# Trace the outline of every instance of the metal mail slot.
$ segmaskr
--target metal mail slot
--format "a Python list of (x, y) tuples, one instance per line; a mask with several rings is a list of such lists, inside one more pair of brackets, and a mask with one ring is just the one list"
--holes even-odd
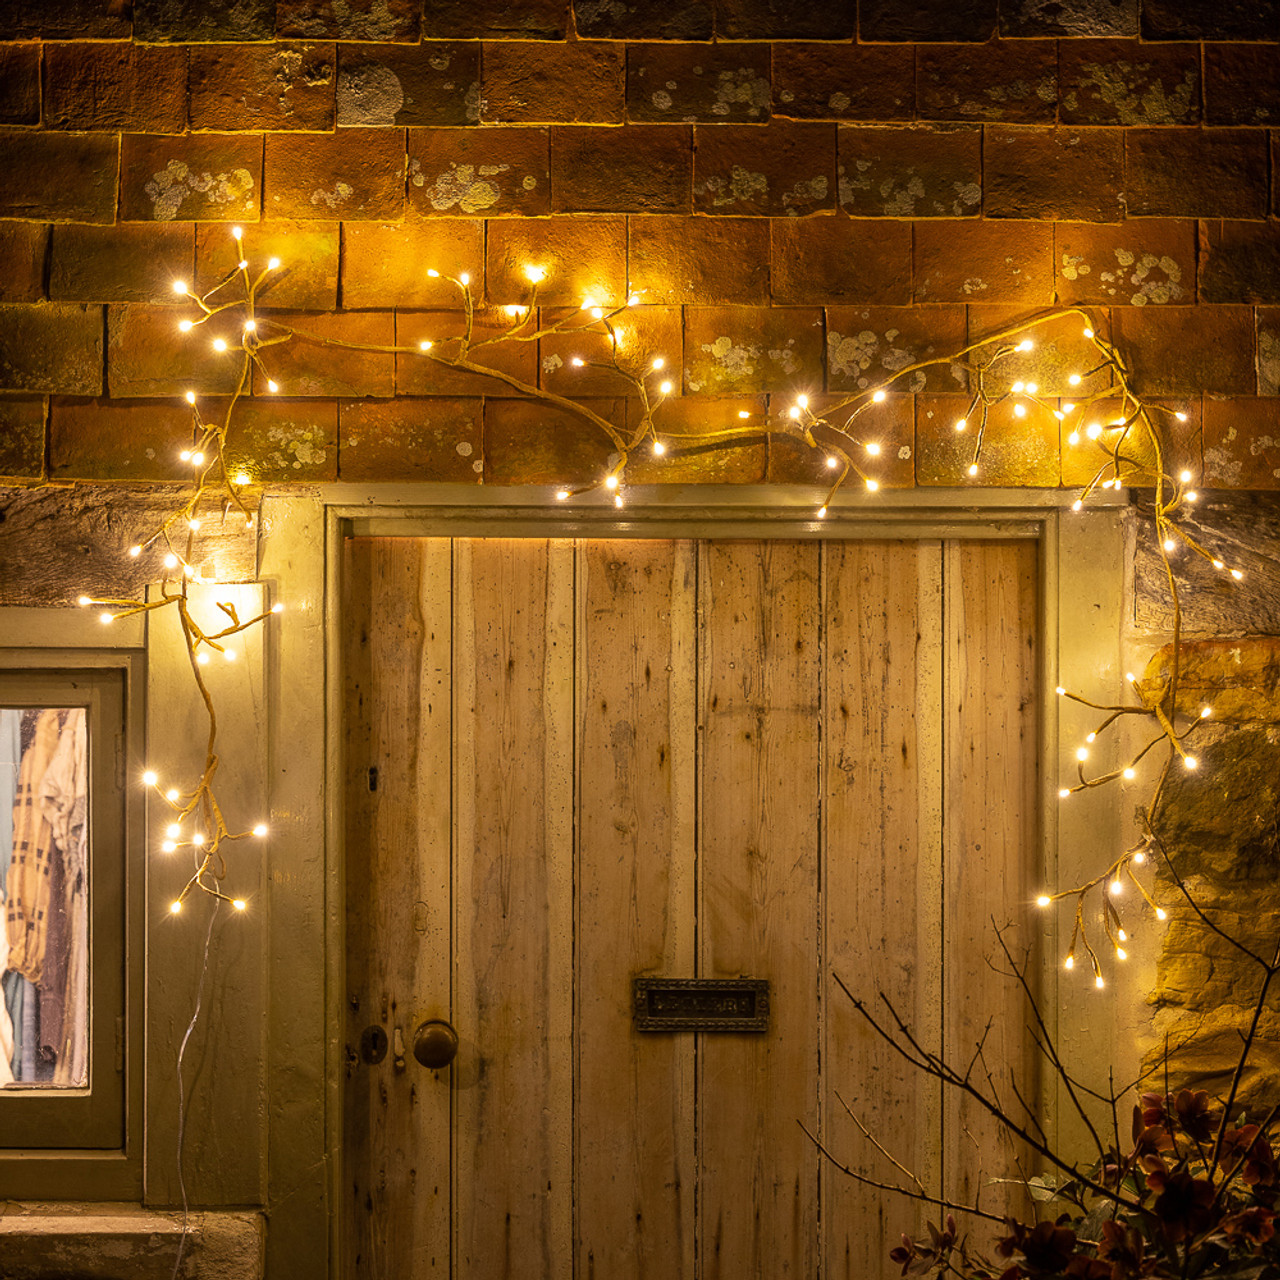
[(769, 981), (757, 979), (680, 979), (636, 978), (633, 982), (634, 1025), (637, 1031), (697, 1031), (762, 1032), (767, 1030), (769, 1013)]

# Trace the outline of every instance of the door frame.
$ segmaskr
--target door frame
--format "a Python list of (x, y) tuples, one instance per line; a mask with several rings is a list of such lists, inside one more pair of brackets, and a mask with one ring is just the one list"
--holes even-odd
[[(1123, 827), (1118, 792), (1093, 805), (1059, 806), (1058, 776), (1075, 749), (1051, 691), (1058, 685), (1095, 691), (1113, 689), (1120, 678), (1125, 601), (1132, 599), (1133, 518), (1126, 490), (1098, 495), (1084, 512), (1071, 512), (1076, 490), (920, 489), (849, 495), (817, 519), (813, 489), (799, 486), (678, 486), (641, 490), (642, 498), (619, 511), (606, 494), (583, 495), (564, 507), (549, 489), (333, 484), (311, 493), (263, 498), (258, 572), (286, 607), (276, 634), (268, 688), (271, 806), (291, 815), (288, 831), (273, 841), (268, 1044), (269, 1095), (267, 1276), (283, 1275), (303, 1262), (311, 1275), (338, 1275), (341, 1171), (345, 935), (342, 785), (341, 549), (348, 536), (419, 537), (862, 539), (1018, 539), (1038, 543), (1041, 648), (1040, 854), (1047, 884), (1072, 882), (1092, 864), (1089, 849), (1118, 846)], [(1040, 982), (1060, 1047), (1085, 1046), (1093, 1060), (1114, 1061), (1117, 1021), (1060, 1003), (1057, 921), (1047, 921)], [(1056, 1140), (1070, 1145), (1076, 1133), (1047, 1072), (1040, 1105), (1056, 1121)], [(297, 672), (324, 672), (323, 685), (298, 680)], [(300, 760), (299, 741), (324, 745)]]

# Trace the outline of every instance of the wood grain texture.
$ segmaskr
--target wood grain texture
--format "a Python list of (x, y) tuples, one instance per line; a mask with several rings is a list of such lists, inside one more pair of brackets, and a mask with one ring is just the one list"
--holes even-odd
[[(1025, 1049), (1025, 1007), (1014, 982), (1003, 975), (992, 926), (1015, 925), (1007, 937), (1015, 953), (1024, 940), (1015, 928), (1028, 914), (1032, 852), (1039, 849), (1036, 817), (1039, 663), (1036, 635), (1038, 566), (1035, 543), (949, 543), (944, 562), (946, 629), (946, 735), (944, 831), (944, 1052), (963, 1071), (983, 1045), (973, 1072), (1013, 1115), (1021, 1111), (1012, 1081), (1030, 1103), (1039, 1095), (1034, 1062)], [(951, 1092), (944, 1117), (944, 1179), (950, 1193), (962, 1202), (978, 1196), (985, 1207), (999, 1212), (1005, 1203), (1003, 1192), (985, 1185), (991, 1177), (1019, 1177), (1016, 1161), (1024, 1155), (976, 1104)]]
[(795, 1121), (817, 1126), (818, 938), (819, 563), (816, 543), (706, 543), (700, 572), (703, 651), (700, 655), (703, 728), (700, 962), (703, 976), (766, 976), (772, 985), (770, 1030), (760, 1036), (703, 1036), (700, 1070), (701, 1254), (705, 1279), (811, 1277), (817, 1266), (818, 1155)]
[[(940, 1044), (941, 903), (939, 802), (941, 793), (941, 551), (938, 543), (846, 543), (824, 546), (823, 818), (823, 904), (825, 927), (822, 1112), (824, 1145), (867, 1176), (889, 1183), (903, 1183), (903, 1175), (871, 1146), (848, 1115), (849, 1110), (927, 1185), (936, 1187), (941, 1133), (940, 1089), (887, 1052), (830, 977), (837, 973), (856, 994), (871, 1001), (882, 990), (927, 1045)], [(825, 1163), (822, 1184), (824, 1276), (853, 1279), (882, 1273), (889, 1248), (918, 1221), (914, 1207), (860, 1185)]]
[(695, 1170), (693, 1081), (694, 1043), (690, 1036), (638, 1035), (632, 1030), (631, 979), (635, 976), (688, 975), (694, 973), (694, 723), (694, 552), (691, 543), (601, 541), (579, 544), (579, 832), (577, 956), (577, 1160), (578, 1274), (620, 1280), (692, 1278)]

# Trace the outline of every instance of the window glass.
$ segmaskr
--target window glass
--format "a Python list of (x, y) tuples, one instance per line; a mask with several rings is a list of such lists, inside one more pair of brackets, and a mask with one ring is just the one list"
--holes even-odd
[(89, 1081), (89, 758), (86, 713), (83, 707), (0, 707), (0, 892), (4, 927), (0, 934), (0, 1086), (7, 1090), (86, 1088)]

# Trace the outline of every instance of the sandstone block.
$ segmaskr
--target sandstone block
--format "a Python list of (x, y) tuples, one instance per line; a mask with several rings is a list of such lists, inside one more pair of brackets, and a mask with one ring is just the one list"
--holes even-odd
[[(499, 378), (450, 367), (435, 357), (456, 358), (461, 350), (459, 340), (465, 330), (465, 316), (459, 309), (427, 311), (401, 311), (396, 313), (396, 344), (405, 350), (396, 355), (396, 383), (399, 394), (413, 396), (453, 396), (506, 395), (518, 393)], [(537, 384), (537, 344), (503, 340), (502, 335), (512, 333), (513, 319), (497, 308), (476, 311), (472, 339), (489, 343), (472, 355), (473, 361), (534, 388)], [(433, 344), (431, 354), (422, 354), (415, 350), (424, 340)]]
[(1124, 136), (1120, 129), (1043, 129), (1024, 126), (990, 126), (984, 132), (984, 211), (987, 217), (1105, 222), (1118, 222), (1124, 219)]
[(0, 217), (41, 221), (45, 220), (108, 223), (115, 220), (120, 141), (117, 135), (101, 133), (69, 135), (0, 128), (0, 170), (11, 176), (0, 187)]
[(124, 134), (122, 140), (120, 216), (123, 221), (216, 221), (249, 222), (258, 220), (262, 190), (262, 139), (240, 135), (193, 135), (174, 137), (150, 134)]
[(1280, 308), (1259, 307), (1256, 312), (1257, 330), (1256, 361), (1258, 394), (1264, 396), (1280, 396)]
[[(1162, 469), (1166, 475), (1178, 475), (1185, 470), (1191, 473), (1193, 483), (1202, 483), (1204, 469), (1202, 396), (1149, 398), (1145, 403), (1154, 408), (1152, 422), (1158, 434)], [(1124, 419), (1125, 407), (1118, 399), (1105, 399), (1090, 405), (1087, 414), (1082, 410), (1067, 415), (1060, 425), (1062, 441), (1062, 484), (1067, 487), (1081, 487), (1096, 479), (1101, 468), (1107, 465), (1110, 456), (1105, 446), (1117, 437), (1108, 430), (1095, 442), (1087, 437), (1087, 426), (1094, 421), (1104, 426)], [(1135, 426), (1125, 438), (1124, 455), (1141, 466), (1155, 468), (1156, 456), (1146, 432)], [(1175, 416), (1182, 413), (1187, 421), (1181, 423)], [(1149, 478), (1136, 482), (1147, 488)], [(1075, 443), (1070, 442), (1073, 431), (1079, 436)], [(1112, 474), (1109, 468), (1103, 478)]]
[(173, 280), (191, 281), (194, 262), (194, 232), (191, 224), (119, 224), (114, 226), (60, 225), (53, 229), (53, 247), (49, 289), (51, 299), (81, 302), (142, 302), (173, 301)]
[(483, 470), (482, 445), (482, 400), (444, 397), (418, 398), (403, 397), (391, 400), (351, 400), (339, 402), (339, 479), (349, 482), (419, 482), (480, 483)]
[[(966, 343), (967, 327), (966, 309), (958, 304), (922, 308), (881, 306), (827, 308), (826, 339), (827, 389), (832, 392), (858, 392), (883, 386), (912, 365), (960, 351)], [(967, 378), (962, 366), (948, 362), (904, 376), (891, 384), (895, 393), (914, 393), (926, 390), (943, 392), (964, 390)]]
[(968, 474), (974, 451), (973, 428), (959, 433), (953, 424), (967, 412), (968, 397), (921, 395), (916, 398), (916, 477), (918, 485), (966, 486), (990, 485), (1053, 488), (1059, 484), (1059, 458), (1057, 422), (1049, 411), (1034, 408), (1023, 418), (1016, 418), (1008, 401), (991, 408), (976, 477)]
[(551, 129), (551, 187), (553, 212), (689, 213), (691, 205), (692, 165), (692, 129), (686, 125), (626, 126), (609, 130), (591, 127), (558, 126)]
[(338, 127), (433, 126), (462, 126), (478, 123), (480, 108), (480, 46), (475, 43), (451, 42), (409, 46), (386, 44), (363, 44), (338, 46), (337, 121)]
[(569, 0), (524, 0), (517, 6), (502, 0), (426, 0), (423, 22), (423, 40), (483, 39), (522, 40), (564, 40), (567, 31), (569, 15)]
[(312, 137), (299, 134), (268, 134), (266, 138), (264, 207), (269, 217), (330, 220), (397, 220), (403, 213), (405, 198), (405, 134), (399, 129), (349, 129), (332, 135)]
[(719, 40), (799, 40), (812, 39), (849, 40), (855, 37), (857, 6), (847, 0), (807, 0), (803, 3), (794, 3), (787, 0), (718, 0), (716, 7), (716, 35)]
[[(486, 397), (484, 436), (484, 484), (584, 485), (601, 483), (613, 445), (598, 427), (577, 414), (523, 400)], [(602, 400), (586, 402), (593, 411), (610, 422), (623, 422), (623, 401)]]
[[(266, 349), (260, 358), (268, 376), (278, 382), (280, 397), (391, 397), (395, 390), (395, 355), (391, 353), (324, 345), (325, 338), (366, 347), (392, 347), (396, 341), (393, 311), (372, 311), (316, 313), (272, 313), (266, 325), (259, 321), (264, 339), (290, 329), (294, 335), (288, 342)], [(254, 397), (271, 398), (261, 368), (254, 373)]]
[(540, 303), (551, 306), (580, 305), (588, 297), (601, 306), (618, 306), (627, 299), (626, 251), (627, 221), (623, 216), (601, 215), (537, 223), (526, 220), (496, 220), (488, 224), (486, 270), (488, 297), (496, 306), (518, 303), (528, 299), (530, 288), (527, 267), (538, 267), (546, 274), (537, 291)]
[(1054, 124), (1058, 99), (1058, 73), (1056, 49), (1050, 42), (996, 41), (981, 45), (963, 44), (922, 45), (917, 54), (916, 85), (917, 110), (920, 118), (944, 121), (995, 121), (1026, 124)]
[[(769, 450), (763, 434), (768, 414), (767, 397), (742, 395), (729, 397), (675, 396), (665, 401), (654, 416), (655, 426), (667, 449), (661, 457), (654, 456), (648, 445), (637, 449), (628, 464), (626, 475), (628, 484), (764, 483)], [(627, 401), (627, 433), (638, 430), (641, 415), (638, 401)], [(733, 433), (732, 438), (716, 439), (721, 432)]]
[(189, 447), (193, 436), (193, 414), (183, 402), (123, 399), (75, 399), (56, 397), (49, 402), (50, 477), (62, 480), (118, 480), (174, 482), (189, 480), (192, 468), (179, 459), (180, 450)]
[[(1236, 637), (1183, 641), (1178, 652), (1177, 709), (1184, 715), (1197, 717), (1204, 706), (1211, 708), (1213, 725), (1280, 720), (1280, 636), (1240, 636)], [(1140, 682), (1144, 701), (1151, 704), (1169, 687), (1173, 669), (1173, 646), (1165, 645), (1152, 656)]]
[(1226, 0), (1209, 8), (1182, 0), (1143, 0), (1142, 9), (1141, 32), (1143, 40), (1263, 41), (1275, 39), (1275, 32), (1280, 29), (1280, 4), (1275, 0)]
[(96, 395), (102, 391), (103, 324), (101, 307), (61, 303), (0, 305), (0, 390), (60, 395)]
[(694, 211), (722, 216), (801, 216), (835, 209), (836, 190), (836, 127), (829, 123), (776, 121), (763, 130), (745, 126), (695, 126)]
[[(107, 379), (110, 395), (123, 398), (170, 397), (177, 401), (190, 389), (202, 398), (232, 394), (241, 378), (242, 366), (237, 320), (226, 317), (182, 334), (178, 327), (180, 320), (199, 316), (194, 306), (124, 304), (107, 307)], [(219, 335), (230, 345), (228, 351), (216, 352), (211, 344)]]
[(781, 43), (773, 46), (773, 114), (798, 119), (829, 119), (851, 121), (881, 121), (910, 120), (914, 115), (913, 87), (915, 78), (914, 55), (911, 46), (826, 44), (820, 43)]
[[(480, 220), (439, 218), (416, 224), (348, 223), (343, 229), (342, 294), (344, 308), (456, 308), (462, 305), (461, 293), (447, 278), (469, 273), (476, 296), (484, 297), (484, 273), (483, 224)], [(428, 269), (438, 270), (439, 278), (427, 276)]]
[(1203, 392), (1209, 395), (1251, 395), (1256, 387), (1252, 353), (1254, 317), (1250, 307), (1225, 305), (1208, 308), (1117, 308), (1113, 313), (1116, 342), (1127, 352), (1136, 390), (1141, 394), (1154, 395)]
[(609, 43), (590, 42), (537, 45), (490, 41), (484, 45), (481, 99), (481, 120), (496, 123), (620, 123), (624, 117), (624, 79), (622, 46)]
[(226, 456), (229, 470), (249, 473), (253, 483), (266, 485), (292, 481), (314, 483), (335, 481), (338, 475), (338, 405), (334, 402), (310, 399), (296, 400), (255, 398), (237, 403), (234, 429), (229, 438)]
[(1266, 217), (1268, 189), (1266, 140), (1260, 131), (1243, 129), (1205, 129), (1201, 130), (1133, 129), (1126, 132), (1125, 188), (1129, 216), (1211, 217), (1258, 219)]
[(12, 479), (29, 479), (41, 477), (44, 468), (46, 403), (42, 397), (20, 397), (0, 396), (0, 476)]
[[(1078, 400), (1105, 393), (1112, 386), (1109, 369), (1094, 371), (1099, 362), (1097, 348), (1082, 334), (1086, 323), (1080, 316), (1071, 314), (1048, 320), (1008, 340), (1010, 344), (1026, 339), (1033, 344), (1029, 350), (1015, 352), (1004, 357), (992, 372), (990, 385), (1004, 387), (1019, 381), (1036, 385), (1041, 396)], [(1026, 310), (1017, 306), (994, 304), (973, 304), (968, 307), (968, 343), (986, 341), (1023, 324), (1029, 319)], [(1091, 313), (1088, 324), (1105, 340), (1110, 336), (1108, 312)], [(984, 359), (995, 353), (993, 347), (978, 354)], [(1070, 381), (1072, 374), (1083, 380), (1074, 386)]]
[[(847, 457), (882, 488), (909, 488), (915, 486), (915, 415), (913, 395), (890, 394), (882, 403), (874, 404), (849, 424), (850, 408), (838, 408), (848, 397), (829, 394), (810, 398), (810, 410), (825, 423), (812, 431), (842, 430), (848, 438), (842, 445)], [(838, 474), (825, 461), (830, 454), (827, 447), (812, 448), (802, 439), (797, 425), (788, 417), (789, 399), (774, 395), (770, 403), (774, 430), (785, 430), (787, 434), (770, 439), (768, 477), (770, 483), (813, 485), (815, 507), (825, 498)], [(865, 495), (865, 480), (851, 469), (840, 491), (847, 496)], [(867, 453), (867, 445), (876, 445), (878, 453)]]
[(1018, 0), (1014, 3), (1001, 6), (999, 31), (1001, 36), (1019, 38), (1061, 36), (1102, 38), (1107, 37), (1132, 37), (1138, 34), (1138, 0)]
[(68, 0), (64, 4), (50, 5), (44, 0), (9, 0), (5, 7), (5, 38), (14, 40), (37, 39), (48, 41), (61, 40), (129, 40), (132, 29), (131, 14), (127, 11), (116, 11), (96, 0)]
[(274, 37), (276, 0), (132, 0), (134, 39), (149, 44), (172, 43), (267, 41)]
[(280, 266), (263, 280), (256, 293), (256, 303), (267, 309), (329, 310), (337, 306), (339, 258), (339, 224), (335, 222), (297, 222), (275, 219), (243, 227), (243, 238), (238, 244), (224, 226), (199, 226), (196, 231), (196, 289), (203, 294), (234, 270), (242, 255), (249, 262), (252, 278), (257, 280), (271, 257), (279, 258)]
[(911, 299), (911, 228), (908, 223), (852, 221), (841, 218), (772, 219), (770, 262), (773, 300), (782, 303), (819, 305), (830, 302), (906, 305)]
[(34, 125), (40, 123), (41, 99), (40, 81), (41, 45), (34, 43), (2, 43), (0, 47), (0, 125)]
[(408, 129), (408, 205), (412, 213), (423, 216), (492, 216), (506, 214), (541, 216), (550, 212), (550, 154), (548, 129), (515, 127), (474, 130), (464, 129)]
[(1200, 253), (1201, 257), (1199, 297), (1203, 303), (1280, 303), (1280, 224), (1273, 222), (1242, 222), (1211, 220), (1200, 223)]
[(336, 65), (335, 48), (332, 44), (278, 43), (267, 45), (195, 45), (190, 50), (189, 84), (191, 128), (198, 130), (304, 130), (329, 132), (334, 126)]
[(611, 3), (606, 0), (574, 0), (575, 26), (580, 39), (710, 41), (714, 30), (712, 0), (694, 0), (681, 6), (664, 6), (645, 4), (640, 0), (630, 3)]
[(115, 130), (155, 133), (183, 133), (187, 124), (187, 52), (183, 49), (144, 46), (131, 43), (72, 43), (48, 45), (45, 50), (44, 77), (44, 116), (46, 128), (80, 131)]
[(819, 393), (824, 386), (823, 351), (823, 315), (819, 308), (782, 307), (762, 308), (730, 308), (691, 306), (686, 309), (684, 386), (689, 394), (710, 395), (775, 391), (790, 396)]
[(1060, 46), (1061, 101), (1059, 121), (1071, 125), (1193, 125), (1200, 121), (1200, 81), (1199, 58), (1195, 46), (1183, 44), (1156, 44), (1117, 40), (1064, 41)]
[(18, 222), (2, 222), (0, 226), (0, 303), (37, 301), (44, 296), (44, 268), (50, 237), (50, 228), (42, 223)]
[(1210, 125), (1243, 126), (1280, 125), (1280, 61), (1277, 57), (1275, 44), (1242, 44), (1208, 43), (1204, 46), (1204, 87), (1206, 120)]
[(758, 44), (697, 46), (680, 45), (642, 44), (628, 46), (626, 64), (626, 109), (628, 120), (650, 122), (761, 123), (769, 119), (771, 88), (769, 45)]
[(1205, 484), (1214, 488), (1263, 490), (1280, 489), (1280, 399), (1247, 397), (1220, 398), (1206, 397), (1204, 405), (1204, 430)]
[(416, 0), (276, 0), (276, 32), (279, 37), (294, 38), (417, 43), (422, 33), (422, 5)]
[[(696, 219), (652, 217), (633, 217), (628, 220), (630, 291), (638, 292), (645, 303), (764, 304), (769, 301), (770, 224), (767, 220), (738, 218)], [(816, 224), (798, 221), (787, 225), (807, 226)]]
[(866, 42), (986, 42), (996, 33), (998, 0), (958, 0), (945, 6), (905, 5), (899, 0), (860, 0), (858, 38)]
[[(580, 312), (546, 312), (543, 317), (544, 326), (567, 314), (567, 327), (584, 330), (578, 333), (562, 332), (544, 337), (539, 344), (540, 386), (565, 397), (639, 397), (635, 386), (613, 368), (608, 337), (602, 323), (592, 323), (588, 315)], [(616, 364), (630, 376), (644, 377), (647, 390), (655, 400), (660, 382), (667, 377), (677, 384), (683, 363), (682, 313), (680, 307), (638, 306), (628, 308), (610, 322), (617, 337)], [(661, 370), (655, 373), (651, 366), (656, 358), (663, 362)], [(586, 362), (577, 368), (572, 363), (574, 356)]]
[(1044, 224), (1005, 222), (917, 222), (914, 244), (915, 302), (1009, 302), (1031, 307), (1050, 305), (1053, 295), (1053, 227)]
[(1142, 305), (1192, 304), (1196, 297), (1196, 241), (1194, 225), (1182, 220), (1134, 219), (1115, 226), (1064, 222), (1054, 225), (1057, 300), (1065, 304)]
[(841, 126), (838, 132), (839, 193), (840, 209), (857, 217), (930, 218), (978, 217), (982, 206), (982, 132), (978, 126)]

